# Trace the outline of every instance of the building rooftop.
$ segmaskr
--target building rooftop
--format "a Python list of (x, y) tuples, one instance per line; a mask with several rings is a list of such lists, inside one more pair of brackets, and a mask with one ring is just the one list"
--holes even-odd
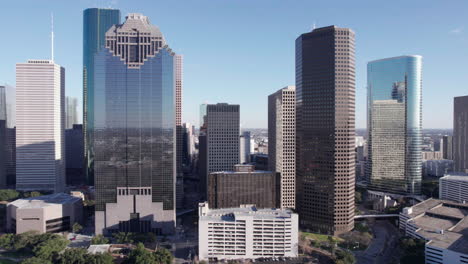
[(452, 180), (459, 181), (468, 182), (468, 175), (467, 173), (457, 172), (458, 173), (453, 173), (447, 174), (440, 178), (442, 180)]
[(53, 205), (58, 204), (64, 204), (73, 203), (81, 200), (80, 198), (72, 196), (68, 194), (62, 193), (57, 193), (53, 194), (41, 196), (28, 198), (19, 199), (12, 202), (7, 205), (13, 205), (19, 208), (42, 208)]
[(279, 209), (275, 208), (267, 209), (258, 209), (252, 205), (241, 205), (241, 207), (232, 208), (212, 209), (208, 209), (208, 203), (202, 203), (199, 205), (200, 209), (200, 220), (222, 220), (224, 221), (229, 220), (233, 221), (239, 217), (252, 217), (266, 219), (272, 219), (270, 220), (279, 219), (290, 218), (294, 213), (291, 209)]
[(109, 252), (110, 244), (102, 244), (98, 245), (90, 245), (87, 250), (88, 253), (90, 254), (105, 253)]
[(458, 203), (450, 201), (434, 199), (431, 198), (409, 208), (405, 208), (404, 212), (408, 214), (413, 222), (418, 228), (416, 233), (425, 238), (429, 241), (428, 244), (437, 247), (446, 249), (464, 254), (468, 254), (468, 204)]

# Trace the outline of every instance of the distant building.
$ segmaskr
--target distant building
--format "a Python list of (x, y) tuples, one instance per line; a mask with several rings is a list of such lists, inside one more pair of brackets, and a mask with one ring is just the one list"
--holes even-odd
[(431, 264), (441, 263), (460, 264), (468, 263), (468, 234), (466, 231), (468, 228), (468, 204), (457, 203), (445, 200), (440, 200), (431, 198), (413, 206), (404, 208), (399, 217), (400, 229), (408, 236), (427, 241), (425, 248), (425, 255), (426, 263)]
[(298, 257), (298, 215), (289, 209), (258, 209), (252, 206), (246, 205), (239, 208), (217, 209), (210, 209), (208, 203), (201, 203), (199, 206), (199, 256), (200, 260), (206, 260), (216, 262), (221, 260), (270, 258), (287, 257)]
[(351, 29), (334, 26), (326, 26), (300, 35), (296, 40), (296, 61), (295, 65), (296, 79), (296, 191), (296, 209), (300, 216), (300, 223), (303, 228), (316, 232), (338, 235), (352, 230), (354, 226), (355, 203), (354, 199), (355, 171), (355, 34)]
[(448, 173), (452, 172), (454, 163), (452, 160), (448, 160), (443, 159), (439, 160), (427, 160), (423, 161), (423, 176), (441, 177)]
[(294, 86), (288, 86), (268, 96), (268, 142), (269, 148), (268, 159), (268, 170), (281, 173), (281, 208), (295, 208), (296, 192), (296, 110), (296, 95)]
[(84, 172), (83, 168), (84, 164), (84, 149), (83, 126), (80, 124), (74, 124), (71, 129), (66, 129), (65, 132), (66, 168), (66, 185), (72, 185), (85, 184)]
[(6, 168), (7, 180), (7, 184), (10, 185), (16, 184), (16, 129), (15, 127), (13, 128), (7, 128), (6, 131), (6, 151), (7, 149), (6, 158)]
[(243, 204), (252, 204), (259, 208), (276, 208), (280, 207), (281, 187), (281, 178), (280, 173), (268, 171), (255, 171), (253, 165), (235, 165), (233, 171), (214, 172), (209, 174), (208, 183), (208, 203), (214, 208), (226, 208), (237, 207)]
[(439, 179), (439, 199), (449, 200), (461, 203), (468, 203), (468, 173), (452, 173), (444, 176)]
[(453, 160), (453, 137), (451, 136), (445, 135), (441, 140), (441, 148), (443, 159), (452, 160)]
[(184, 123), (183, 126), (183, 164), (187, 166), (191, 166), (194, 159), (196, 155), (196, 147), (195, 132), (195, 128), (189, 123)]
[(21, 190), (45, 190), (57, 192), (63, 191), (65, 184), (65, 142), (64, 138), (65, 118), (65, 69), (51, 60), (30, 60), (26, 63), (16, 63), (16, 189)]
[(6, 91), (5, 86), (0, 86), (0, 189), (6, 188), (7, 182), (7, 171), (6, 167), (7, 147), (7, 122), (6, 99)]
[(443, 153), (439, 151), (423, 151), (421, 152), (422, 158), (422, 160), (442, 160), (443, 158)]
[(384, 192), (406, 194), (421, 194), (422, 162), (421, 146), (422, 132), (422, 57), (417, 55), (387, 58), (373, 61), (368, 63), (367, 71), (368, 139), (368, 156), (366, 174), (369, 189)]
[(468, 173), (468, 96), (454, 97), (454, 113), (453, 146), (453, 157), (455, 164), (454, 170), (458, 172), (464, 172)]
[(199, 141), (200, 147), (199, 160), (200, 172), (202, 193), (206, 195), (207, 189), (207, 183), (208, 175), (213, 172), (232, 170), (233, 166), (240, 163), (239, 139), (240, 129), (240, 106), (224, 103), (212, 104), (203, 105), (201, 110), (203, 123), (200, 129), (200, 137)]
[(251, 139), (251, 135), (250, 131), (244, 131), (240, 136), (240, 164), (242, 164), (250, 162)]
[(66, 117), (65, 124), (66, 124), (65, 129), (72, 129), (74, 124), (78, 124), (78, 102), (77, 98), (66, 96), (65, 107), (65, 119)]
[(30, 231), (36, 231), (40, 233), (46, 233), (70, 231), (75, 222), (82, 223), (83, 202), (81, 198), (72, 196), (64, 193), (57, 193), (49, 195), (20, 199), (7, 204), (7, 228), (10, 232), (18, 234)]

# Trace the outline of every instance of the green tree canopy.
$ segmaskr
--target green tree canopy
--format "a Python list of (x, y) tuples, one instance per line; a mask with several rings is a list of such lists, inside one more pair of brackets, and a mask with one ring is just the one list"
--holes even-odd
[(161, 264), (171, 264), (173, 260), (173, 257), (169, 250), (165, 248), (159, 248), (158, 250), (153, 253), (156, 263)]
[(87, 257), (87, 263), (90, 264), (113, 264), (113, 258), (109, 253), (105, 253), (101, 254), (102, 253), (98, 253), (96, 254), (88, 254)]
[(45, 260), (53, 260), (54, 257), (60, 252), (65, 249), (69, 242), (68, 240), (67, 240), (63, 237), (57, 236), (57, 237), (41, 242), (38, 244), (33, 248), (33, 252), (35, 256)]
[(102, 235), (100, 234), (95, 236), (91, 239), (91, 243), (92, 245), (107, 244), (109, 243), (109, 239), (108, 239)]
[(157, 263), (153, 254), (147, 250), (145, 248), (143, 244), (142, 243), (138, 243), (135, 249), (132, 250), (128, 256), (128, 257), (124, 262), (124, 264), (157, 264)]
[(61, 264), (86, 264), (88, 263), (87, 258), (87, 254), (88, 256), (87, 250), (83, 248), (68, 248), (70, 249), (66, 249), (63, 253), (61, 253), (56, 263)]
[(21, 264), (52, 264), (52, 262), (36, 257), (31, 257), (33, 258), (29, 258), (22, 261)]
[(134, 236), (133, 233), (127, 232), (118, 232), (113, 234), (113, 237), (117, 243), (123, 243), (121, 244), (128, 243), (132, 243), (134, 242), (132, 238)]
[(14, 200), (18, 198), (20, 193), (18, 191), (11, 189), (1, 189), (0, 192), (0, 201), (9, 201)]
[(75, 233), (79, 233), (83, 228), (78, 222), (75, 222), (72, 227), (72, 231)]

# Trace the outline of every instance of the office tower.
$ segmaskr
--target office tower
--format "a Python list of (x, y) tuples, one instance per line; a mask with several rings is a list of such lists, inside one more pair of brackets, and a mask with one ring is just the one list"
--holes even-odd
[(183, 56), (177, 54), (173, 57), (175, 57), (175, 80), (176, 90), (175, 94), (176, 114), (176, 161), (177, 172), (176, 174), (178, 178), (183, 176), (182, 166), (183, 162), (183, 138), (182, 115), (182, 100), (183, 78)]
[(337, 234), (349, 231), (354, 227), (355, 144), (355, 85), (354, 32), (347, 28), (339, 28), (334, 26), (315, 29), (298, 37), (296, 41), (296, 141), (297, 202), (296, 207), (301, 217), (301, 224), (304, 228), (323, 233)]
[(66, 162), (66, 181), (67, 185), (72, 185), (85, 184), (85, 181), (83, 172), (83, 157), (84, 151), (83, 128), (81, 124), (74, 124), (72, 129), (65, 129), (65, 140)]
[(240, 163), (242, 164), (250, 162), (251, 139), (251, 132), (249, 131), (244, 131), (240, 136)]
[(455, 165), (453, 169), (457, 172), (463, 172), (468, 173), (468, 96), (454, 97), (454, 111), (453, 150), (453, 157)]
[(65, 108), (66, 114), (65, 112), (66, 122), (65, 121), (66, 126), (65, 129), (72, 129), (74, 124), (78, 124), (78, 111), (77, 113), (78, 102), (77, 98), (67, 96), (66, 99), (65, 104)]
[(240, 105), (232, 105), (225, 103), (219, 103), (217, 104), (210, 104), (202, 105), (201, 114), (205, 114), (201, 118), (203, 121), (200, 131), (200, 163), (201, 191), (206, 197), (207, 187), (207, 179), (209, 174), (213, 172), (223, 171), (232, 169), (234, 165), (239, 164), (240, 159), (239, 156), (240, 113)]
[(5, 86), (0, 86), (0, 188), (6, 188), (7, 182), (6, 160), (7, 154), (6, 141), (7, 143), (7, 119), (6, 96), (6, 90)]
[(196, 153), (195, 142), (195, 128), (189, 123), (184, 123), (183, 126), (183, 143), (182, 141), (183, 147), (183, 164), (190, 167), (192, 164), (192, 162)]
[(280, 173), (272, 171), (255, 171), (254, 165), (235, 165), (233, 170), (214, 172), (209, 174), (208, 179), (208, 203), (214, 208), (229, 208), (238, 207), (244, 204), (252, 204), (259, 208), (277, 208), (280, 206), (281, 184), (281, 178)]
[(453, 137), (451, 136), (445, 135), (441, 140), (441, 148), (443, 159), (453, 160), (453, 156), (452, 147)]
[(296, 182), (296, 152), (296, 113), (295, 109), (296, 103), (296, 95), (294, 86), (288, 86), (268, 96), (268, 134), (269, 158), (268, 162), (269, 170), (281, 173), (281, 207), (295, 208)]
[(95, 212), (95, 225), (96, 233), (107, 233), (116, 231), (170, 233), (174, 231), (175, 223), (176, 139), (176, 54), (170, 49), (158, 27), (151, 24), (148, 18), (142, 14), (130, 13), (123, 24), (114, 25), (106, 33), (106, 46), (96, 53), (93, 67), (96, 73), (93, 80), (94, 86), (95, 113), (93, 127), (94, 174), (96, 199)]
[(94, 127), (91, 126), (94, 124), (95, 110), (94, 104), (95, 100), (94, 95), (95, 79), (94, 75), (95, 71), (94, 67), (95, 63), (94, 62), (96, 54), (105, 46), (105, 34), (110, 27), (115, 24), (120, 24), (120, 10), (113, 9), (90, 8), (83, 11), (83, 128), (85, 136), (84, 135), (85, 170), (87, 183), (91, 185), (94, 184), (93, 157), (94, 159), (93, 140), (93, 135)]
[(65, 146), (64, 142), (65, 100), (65, 69), (51, 60), (30, 60), (26, 63), (16, 63), (16, 173), (16, 189), (21, 190), (45, 190), (57, 192), (63, 191), (65, 183)]
[(422, 127), (422, 56), (401, 56), (373, 61), (368, 63), (368, 104), (368, 158), (366, 172), (367, 181), (370, 189), (384, 192), (404, 194), (419, 194), (421, 190), (422, 164), (422, 137), (421, 133)]

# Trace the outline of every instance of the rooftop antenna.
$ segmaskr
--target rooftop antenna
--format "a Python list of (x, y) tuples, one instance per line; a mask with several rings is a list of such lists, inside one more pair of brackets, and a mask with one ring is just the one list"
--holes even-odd
[(54, 59), (54, 26), (53, 13), (51, 13), (51, 60), (53, 63)]

